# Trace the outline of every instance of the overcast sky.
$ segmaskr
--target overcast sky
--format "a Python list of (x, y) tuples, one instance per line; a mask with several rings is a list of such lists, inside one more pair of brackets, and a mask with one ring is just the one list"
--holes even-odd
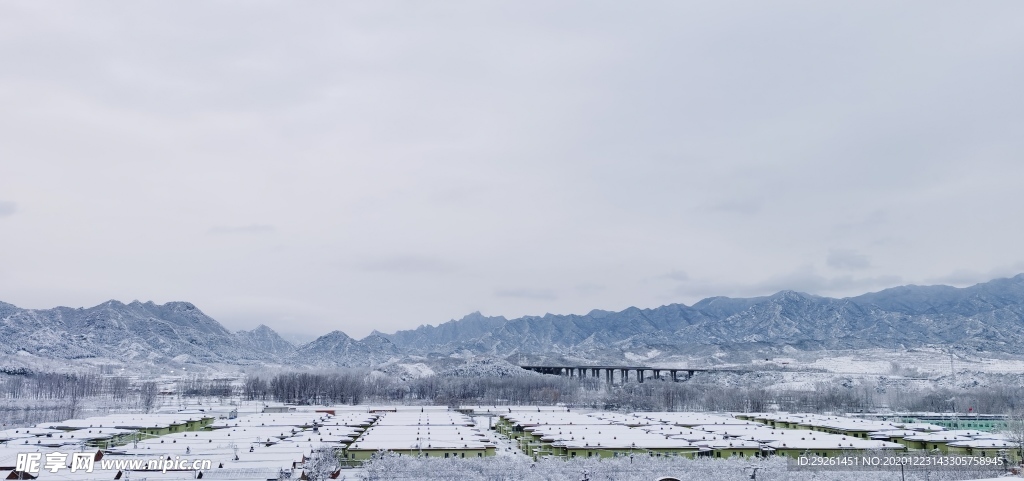
[(442, 322), (475, 311), (509, 317), (688, 303), (714, 295), (756, 296), (787, 289), (843, 297), (906, 283), (967, 285), (1024, 271), (1024, 1), (594, 2), (393, 2), (0, 2), (0, 299), (27, 308), (92, 306), (107, 300), (189, 301), (233, 330), (265, 324), (285, 333), (315, 336), (337, 328), (355, 337)]

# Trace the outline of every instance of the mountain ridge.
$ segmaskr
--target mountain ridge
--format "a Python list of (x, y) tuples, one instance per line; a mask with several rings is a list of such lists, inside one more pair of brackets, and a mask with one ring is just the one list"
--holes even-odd
[(803, 350), (908, 347), (939, 345), (974, 350), (1024, 354), (1024, 274), (965, 287), (904, 285), (851, 297), (833, 298), (786, 290), (767, 296), (747, 298), (709, 297), (691, 305), (669, 304), (653, 308), (630, 307), (616, 312), (595, 309), (586, 314), (527, 316), (512, 319), (473, 312), (460, 319), (387, 334), (376, 331), (357, 341), (338, 329), (300, 346), (292, 345), (267, 325), (232, 332), (187, 301), (165, 303), (108, 301), (89, 308), (22, 309), (0, 301), (0, 354), (24, 353), (52, 359), (112, 359), (125, 362), (182, 363), (274, 364), (317, 368), (366, 366), (394, 362), (404, 357), (480, 355), (505, 358), (514, 355), (622, 360), (639, 350), (658, 351), (667, 356), (707, 351), (713, 348), (731, 352), (775, 350), (790, 347)]
[(858, 349), (875, 347), (945, 345), (969, 349), (1024, 353), (1024, 274), (960, 288), (945, 286), (901, 286), (845, 298), (833, 298), (786, 290), (767, 296), (748, 298), (710, 297), (690, 305), (671, 304), (645, 309), (632, 307), (616, 312), (594, 310), (585, 315), (564, 315), (526, 316), (506, 321), (485, 334), (433, 339), (431, 329), (422, 327), (389, 335), (414, 354), (441, 353), (461, 349), (483, 354), (500, 355), (508, 353), (561, 354), (587, 355), (610, 349), (636, 349), (641, 339), (657, 339), (661, 346), (680, 352), (699, 350), (705, 346), (746, 346), (760, 349), (787, 346), (803, 349)]

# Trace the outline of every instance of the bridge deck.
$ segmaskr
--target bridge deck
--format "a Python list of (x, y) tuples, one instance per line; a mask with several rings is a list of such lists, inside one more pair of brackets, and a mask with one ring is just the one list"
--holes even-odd
[(600, 369), (619, 370), (623, 369), (627, 370), (662, 371), (679, 371), (702, 372), (752, 372), (752, 369), (722, 368), (705, 368), (683, 367), (662, 367), (640, 366), (607, 365), (520, 365), (521, 368), (530, 370), (543, 369)]
[[(521, 368), (543, 374), (567, 376), (572, 377), (597, 379), (604, 378), (606, 383), (614, 384), (617, 371), (619, 382), (629, 382), (630, 372), (635, 373), (635, 378), (637, 382), (643, 383), (645, 379), (662, 380), (668, 380), (675, 382), (689, 380), (696, 372), (750, 372), (749, 370), (717, 368), (668, 367), (607, 365), (520, 365)], [(650, 371), (653, 375), (648, 377), (645, 372)], [(664, 372), (668, 373), (665, 377), (660, 373)]]

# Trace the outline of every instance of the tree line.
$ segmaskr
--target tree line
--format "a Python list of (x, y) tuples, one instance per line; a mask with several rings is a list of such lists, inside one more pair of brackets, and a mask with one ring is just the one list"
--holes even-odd
[(0, 375), (0, 422), (21, 424), (71, 418), (81, 415), (84, 405), (110, 412), (150, 412), (159, 405), (161, 389), (169, 389), (178, 398), (204, 400), (209, 398), (319, 405), (375, 403), (390, 404), (481, 405), (524, 405), (563, 404), (568, 406), (621, 411), (715, 411), (754, 412), (780, 410), (795, 412), (853, 412), (886, 409), (905, 411), (1000, 413), (1024, 411), (1024, 385), (1016, 381), (984, 387), (931, 387), (864, 381), (855, 384), (843, 379), (817, 382), (803, 388), (783, 387), (742, 377), (703, 376), (699, 373), (686, 382), (651, 381), (610, 386), (595, 378), (574, 378), (529, 373), (521, 376), (496, 376), (478, 375), (456, 376), (434, 375), (411, 379), (391, 377), (365, 369), (356, 368), (317, 372), (252, 373), (241, 379), (207, 378), (201, 375), (166, 382), (162, 388), (152, 381), (119, 375), (32, 372)]
[(548, 375), (530, 375), (514, 377), (480, 376), (463, 377), (434, 375), (408, 380), (375, 375), (367, 370), (349, 369), (328, 373), (286, 372), (267, 377), (252, 374), (244, 382), (241, 395), (244, 399), (302, 404), (344, 404), (375, 403), (462, 405), (511, 405), (556, 404), (612, 410), (635, 411), (710, 411), (755, 412), (774, 410), (797, 412), (851, 412), (887, 409), (903, 411), (956, 412), (1006, 413), (1024, 409), (1024, 386), (1016, 384), (969, 388), (945, 388), (884, 385), (869, 381), (854, 386), (847, 380), (819, 381), (804, 389), (780, 388), (768, 384), (760, 385), (737, 379), (702, 378), (699, 374), (684, 382), (647, 381), (610, 386), (593, 377), (582, 379)]

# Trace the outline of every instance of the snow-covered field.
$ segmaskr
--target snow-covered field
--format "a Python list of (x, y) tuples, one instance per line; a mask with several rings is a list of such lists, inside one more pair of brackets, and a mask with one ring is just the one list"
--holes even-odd
[(921, 348), (905, 350), (876, 349), (841, 351), (788, 352), (784, 355), (763, 357), (737, 363), (734, 356), (719, 354), (713, 357), (718, 362), (709, 366), (704, 359), (680, 357), (674, 358), (669, 362), (661, 361), (652, 364), (658, 367), (665, 368), (690, 366), (729, 369), (776, 371), (780, 370), (803, 371), (817, 371), (842, 374), (883, 375), (898, 375), (906, 377), (934, 378), (962, 372), (985, 373), (1024, 373), (1024, 358), (1002, 355), (998, 356), (968, 353), (935, 348)]
[(857, 351), (819, 358), (807, 363), (796, 362), (796, 366), (803, 365), (813, 369), (822, 369), (831, 372), (857, 374), (884, 374), (893, 373), (894, 369), (914, 369), (929, 377), (933, 377), (962, 371), (992, 373), (1005, 373), (1024, 372), (1024, 359), (996, 359), (977, 356), (967, 356), (961, 353), (952, 353), (937, 349), (916, 349), (905, 351), (877, 350)]
[[(901, 471), (897, 469), (885, 471), (844, 471), (840, 470), (798, 471), (791, 470), (786, 460), (779, 457), (751, 459), (667, 458), (639, 456), (635, 458), (579, 459), (566, 460), (556, 459), (534, 461), (511, 457), (499, 457), (483, 459), (450, 460), (435, 458), (388, 458), (369, 464), (366, 469), (365, 480), (470, 481), (652, 481), (664, 479), (680, 479), (690, 481), (739, 481), (743, 480), (778, 481), (908, 481), (956, 481), (989, 478), (999, 473), (993, 471), (972, 473), (949, 471)], [(1004, 481), (1022, 478), (997, 478)]]

